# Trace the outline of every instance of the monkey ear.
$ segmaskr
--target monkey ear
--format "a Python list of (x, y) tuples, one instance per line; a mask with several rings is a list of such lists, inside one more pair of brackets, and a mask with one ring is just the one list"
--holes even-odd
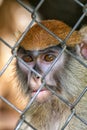
[(82, 42), (80, 46), (80, 52), (83, 57), (83, 58), (87, 60), (87, 42), (85, 43), (86, 42)]
[(81, 38), (82, 40), (79, 46), (80, 50), (80, 53), (83, 58), (87, 60), (87, 26), (85, 26), (81, 28), (79, 32), (80, 32)]

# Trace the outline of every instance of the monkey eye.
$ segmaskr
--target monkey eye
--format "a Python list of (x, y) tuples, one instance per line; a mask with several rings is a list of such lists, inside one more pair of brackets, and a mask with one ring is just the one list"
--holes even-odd
[(44, 59), (46, 62), (50, 62), (54, 60), (56, 57), (57, 56), (50, 54), (46, 54), (48, 55), (45, 55)]
[(26, 62), (32, 62), (33, 60), (33, 58), (31, 56), (27, 55), (25, 56), (23, 56), (22, 59)]

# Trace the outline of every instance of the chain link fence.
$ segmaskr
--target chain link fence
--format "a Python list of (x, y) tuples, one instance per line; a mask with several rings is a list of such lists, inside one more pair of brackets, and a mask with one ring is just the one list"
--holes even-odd
[[(0, 76), (2, 76), (15, 57), (27, 67), (29, 68), (27, 69), (32, 69), (24, 63), (26, 62), (21, 61), (23, 60), (21, 59), (17, 56), (17, 54), (16, 49), (19, 45), (25, 36), (26, 34), (34, 23), (36, 23), (45, 30), (49, 33), (56, 39), (62, 43), (64, 43), (63, 46), (61, 53), (59, 54), (56, 60), (52, 64), (48, 70), (43, 76), (43, 77), (37, 72), (34, 70), (30, 70), (32, 71), (37, 75), (41, 77), (43, 82), (42, 84), (34, 96), (29, 102), (26, 107), (23, 111), (20, 110), (6, 99), (4, 97), (0, 96), (0, 100), (1, 100), (11, 107), (13, 109), (19, 113), (20, 114), (20, 118), (16, 127), (15, 126), (15, 130), (17, 130), (21, 129), (22, 124), (26, 124), (27, 127), (31, 127), (33, 129), (31, 130), (36, 130), (36, 128), (29, 123), (26, 119), (25, 113), (28, 111), (31, 106), (31, 105), (35, 100), (36, 97), (45, 84), (45, 79), (46, 75), (50, 72), (52, 68), (55, 64), (57, 60), (61, 57), (62, 53), (65, 51), (74, 58), (81, 64), (85, 67), (87, 68), (87, 64), (83, 63), (81, 59), (77, 57), (71, 52), (67, 50), (66, 50), (66, 46), (65, 42), (66, 40), (67, 41), (72, 34), (75, 29), (77, 29), (79, 25), (82, 21), (87, 15), (87, 4), (84, 5), (80, 0), (72, 0), (75, 2), (82, 8), (83, 12), (83, 13), (74, 26), (67, 36), (66, 38), (65, 41), (64, 41), (57, 36), (52, 32), (45, 27), (45, 26), (40, 23), (36, 16), (36, 13), (43, 4), (46, 1), (44, 0), (40, 0), (40, 1), (34, 9), (32, 9), (21, 0), (17, 0), (18, 3), (22, 6), (28, 11), (30, 12), (28, 13), (31, 13), (32, 20), (31, 21), (26, 29), (14, 46), (12, 46), (1, 38), (0, 39), (3, 43), (4, 44), (9, 48), (10, 48), (10, 49), (12, 53), (12, 55), (5, 65), (3, 67), (1, 71), (0, 69)], [(74, 103), (71, 103), (67, 101), (64, 97), (59, 95), (54, 91), (52, 89), (48, 88), (51, 92), (57, 96), (59, 100), (65, 104), (70, 108), (70, 112), (71, 112), (69, 116), (68, 116), (64, 125), (61, 130), (64, 130), (71, 121), (73, 117), (77, 118), (77, 120), (81, 121), (83, 124), (87, 126), (87, 119), (84, 119), (84, 117), (81, 117), (77, 114), (75, 109), (76, 107), (82, 99), (87, 93), (87, 86), (85, 86), (83, 90), (78, 96)], [(82, 107), (84, 107), (83, 105)]]

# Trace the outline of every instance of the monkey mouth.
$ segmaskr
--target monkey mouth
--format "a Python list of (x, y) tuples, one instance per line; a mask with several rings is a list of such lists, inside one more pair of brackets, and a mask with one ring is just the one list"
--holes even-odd
[[(47, 99), (51, 94), (51, 93), (48, 89), (44, 88), (37, 94), (37, 95), (36, 98), (37, 101), (39, 102), (43, 102), (47, 100)], [(31, 97), (35, 96), (36, 92), (37, 93), (38, 89), (37, 90), (33, 90), (31, 93)]]
[[(61, 90), (59, 86), (55, 86), (46, 84), (46, 87), (42, 88), (44, 89), (41, 89), (39, 93), (48, 92), (48, 91), (52, 93), (53, 92), (61, 92)], [(35, 89), (31, 91), (32, 95), (36, 94), (39, 89)]]
[[(41, 89), (39, 93), (41, 92), (48, 91), (48, 89), (44, 88), (45, 89)], [(33, 92), (34, 94), (37, 93), (37, 92), (39, 89), (35, 90), (32, 90), (32, 94)]]

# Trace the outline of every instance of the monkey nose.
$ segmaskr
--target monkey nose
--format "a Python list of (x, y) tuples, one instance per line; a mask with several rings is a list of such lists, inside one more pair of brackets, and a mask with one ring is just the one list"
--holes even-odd
[(37, 75), (35, 75), (35, 78), (39, 79), (40, 77)]
[(34, 74), (33, 73), (33, 78), (35, 81), (40, 79), (40, 77), (38, 75)]

